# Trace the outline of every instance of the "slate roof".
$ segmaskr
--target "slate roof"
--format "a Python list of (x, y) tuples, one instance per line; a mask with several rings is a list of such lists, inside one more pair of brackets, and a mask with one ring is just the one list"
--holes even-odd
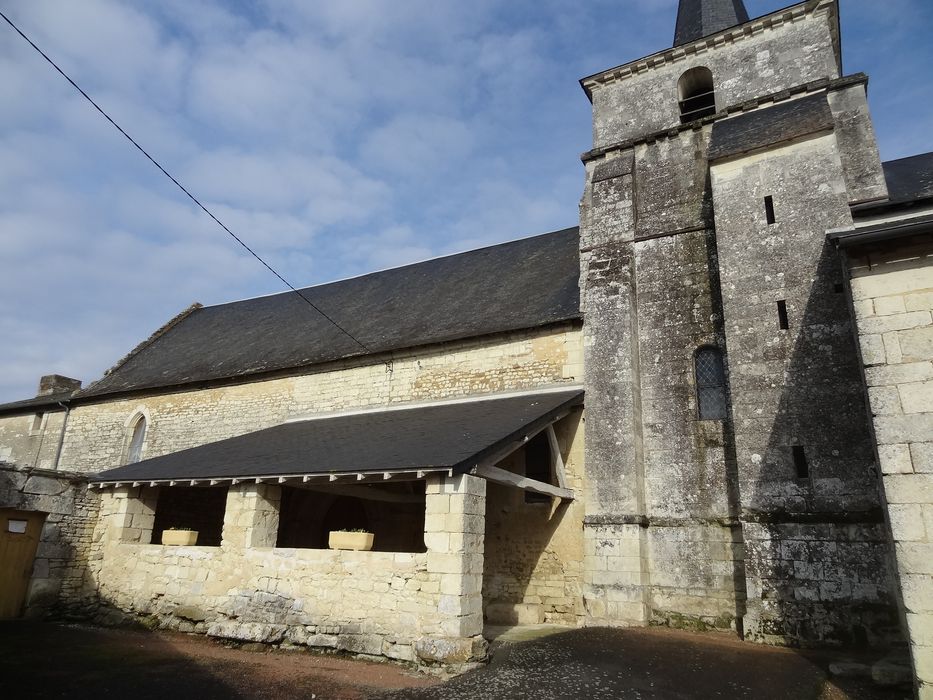
[(207, 307), (193, 307), (159, 332), (99, 380), (77, 394), (78, 398), (238, 377), (264, 372), (291, 369), (348, 357), (529, 328), (580, 318), (578, 228), (572, 228), (301, 290), (303, 294), (367, 347), (366, 351), (315, 312), (296, 293), (283, 293)]
[(835, 125), (825, 92), (782, 102), (769, 107), (765, 107), (714, 123), (709, 150), (709, 160), (711, 161), (743, 154), (815, 133), (832, 130)]
[(889, 191), (889, 198), (892, 203), (908, 202), (933, 197), (933, 152), (900, 159), (883, 163), (883, 168)]
[(408, 407), (315, 418), (289, 423), (105, 471), (91, 478), (95, 482), (211, 479), (340, 473), (357, 473), (444, 468), (464, 473), (502, 447), (535, 432), (552, 422), (571, 407), (582, 403), (583, 393), (578, 387), (568, 390)]
[(66, 403), (74, 396), (75, 392), (70, 391), (53, 394), (39, 396), (32, 398), (8, 403), (0, 405), (0, 413), (30, 412), (30, 410), (43, 409), (61, 410), (59, 403)]
[(680, 0), (674, 39), (674, 46), (680, 46), (719, 32), (723, 30), (749, 21), (749, 16), (742, 0)]

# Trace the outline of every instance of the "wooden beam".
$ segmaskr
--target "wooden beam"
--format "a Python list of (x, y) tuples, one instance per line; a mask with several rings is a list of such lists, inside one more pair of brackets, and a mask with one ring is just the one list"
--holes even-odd
[(348, 484), (344, 485), (332, 485), (324, 484), (316, 485), (306, 484), (299, 487), (304, 489), (322, 493), (353, 497), (367, 500), (394, 503), (400, 503), (423, 504), (425, 499), (423, 495), (397, 493), (373, 487)]
[(497, 467), (488, 465), (480, 465), (473, 470), (474, 474), (493, 482), (522, 489), (547, 496), (559, 498), (563, 500), (574, 500), (574, 492), (570, 489), (559, 487), (506, 471)]
[(559, 444), (552, 423), (546, 429), (552, 460), (552, 470), (556, 478), (557, 484), (560, 488), (566, 488), (565, 466), (563, 460)]

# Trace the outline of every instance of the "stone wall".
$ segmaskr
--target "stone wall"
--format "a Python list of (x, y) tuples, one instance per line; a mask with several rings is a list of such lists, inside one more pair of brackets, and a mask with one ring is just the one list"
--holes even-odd
[[(825, 231), (851, 225), (850, 197), (836, 134), (828, 134), (712, 165), (711, 172), (730, 375), (739, 489), (745, 531), (748, 602), (745, 631), (752, 638), (795, 644), (860, 641), (883, 642), (896, 637), (894, 584), (885, 563), (891, 555), (883, 531), (870, 431), (838, 257), (825, 241)], [(764, 197), (772, 196), (777, 220), (768, 224)], [(787, 328), (781, 328), (780, 304), (786, 308)]]
[(98, 495), (87, 490), (85, 483), (80, 475), (36, 469), (21, 469), (0, 463), (0, 508), (10, 508), (47, 514), (38, 547), (25, 603), (25, 616), (39, 616), (83, 608), (93, 597), (93, 589), (87, 577), (86, 565), (99, 505)]
[(799, 14), (789, 20), (689, 53), (675, 48), (665, 60), (653, 60), (628, 65), (618, 73), (618, 78), (606, 80), (599, 85), (583, 82), (592, 91), (594, 149), (667, 129), (680, 124), (678, 82), (681, 75), (694, 67), (707, 67), (713, 72), (717, 108), (722, 109), (813, 81), (838, 75), (829, 13), (820, 11), (812, 14)]
[(126, 487), (104, 491), (91, 568), (102, 602), (128, 614), (151, 617), (161, 626), (236, 640), (326, 647), (410, 661), (457, 663), (483, 656), (481, 592), (486, 481), (470, 476), (429, 478), (426, 490), (425, 554), (275, 549), (280, 487), (263, 484), (236, 485), (228, 492), (222, 543), (220, 547), (168, 547), (149, 544), (157, 489)]
[(928, 237), (902, 240), (874, 248), (853, 251), (850, 256), (850, 286), (874, 428), (890, 527), (895, 543), (896, 561), (916, 677), (922, 698), (933, 698), (933, 315), (933, 248)]
[[(551, 623), (575, 625), (581, 623), (584, 613), (582, 595), (583, 567), (583, 530), (584, 504), (581, 497), (584, 492), (583, 449), (583, 412), (576, 411), (553, 426), (564, 461), (567, 487), (574, 490), (577, 498), (572, 502), (556, 503), (551, 499), (528, 503), (523, 490), (490, 483), (487, 488), (487, 498), (483, 592), (485, 617), (491, 624), (524, 624)], [(497, 466), (514, 473), (525, 474), (524, 450), (519, 450)]]
[(582, 348), (578, 326), (570, 324), (395, 353), (389, 365), (369, 359), (367, 364), (340, 362), (293, 377), (246, 382), (234, 385), (114, 399), (74, 406), (70, 417), (60, 465), (81, 472), (95, 472), (120, 465), (134, 415), (146, 414), (148, 424), (142, 456), (148, 458), (270, 427), (299, 416), (417, 401), (435, 400), (510, 390), (520, 390), (579, 381), (582, 376)]
[(24, 468), (53, 469), (60, 439), (65, 412), (60, 409), (50, 410), (46, 407), (15, 414), (0, 416), (0, 460)]

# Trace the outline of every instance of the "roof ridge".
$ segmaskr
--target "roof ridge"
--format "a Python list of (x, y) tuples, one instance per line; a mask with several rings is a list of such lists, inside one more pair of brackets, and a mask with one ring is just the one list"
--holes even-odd
[(882, 161), (882, 164), (896, 163), (901, 161), (908, 160), (916, 158), (929, 157), (933, 157), (933, 151), (927, 151), (929, 152), (920, 153), (884, 161)]
[[(401, 265), (373, 270), (359, 274), (301, 287), (297, 291), (306, 291), (370, 276), (417, 266), (440, 260), (479, 252), (537, 238), (565, 233), (579, 229), (579, 225), (531, 235), (460, 251), (435, 256)], [(202, 308), (214, 308), (256, 299), (292, 294), (296, 292), (288, 290), (276, 292), (206, 305)]]
[(77, 391), (71, 396), (80, 396), (94, 388), (98, 384), (112, 373), (124, 365), (131, 359), (166, 333), (196, 311), (204, 307), (200, 302), (194, 302), (181, 312), (160, 327), (155, 331), (146, 339), (140, 343), (111, 367), (105, 371), (101, 379), (93, 382), (83, 389)]

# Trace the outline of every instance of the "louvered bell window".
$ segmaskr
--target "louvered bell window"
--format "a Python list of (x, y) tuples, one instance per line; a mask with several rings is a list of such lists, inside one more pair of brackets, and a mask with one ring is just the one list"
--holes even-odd
[(699, 420), (725, 420), (727, 413), (724, 364), (721, 351), (717, 348), (709, 346), (698, 348), (695, 354), (695, 370), (698, 414)]

